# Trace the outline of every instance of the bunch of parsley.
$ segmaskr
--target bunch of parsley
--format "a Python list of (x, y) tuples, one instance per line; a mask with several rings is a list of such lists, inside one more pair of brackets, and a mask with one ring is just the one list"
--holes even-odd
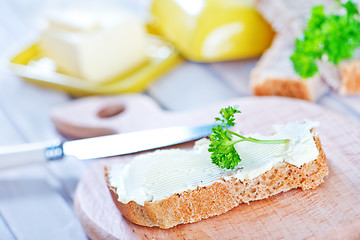
[(241, 159), (234, 147), (235, 144), (244, 141), (246, 141), (263, 144), (277, 144), (286, 143), (290, 140), (287, 139), (283, 140), (261, 140), (250, 137), (245, 137), (237, 133), (230, 130), (229, 127), (235, 126), (235, 114), (240, 112), (237, 108), (237, 106), (233, 107), (229, 106), (229, 107), (220, 109), (220, 113), (221, 117), (216, 117), (215, 119), (218, 124), (215, 124), (212, 129), (212, 133), (209, 137), (210, 143), (208, 151), (211, 152), (211, 156), (212, 162), (222, 168), (230, 169), (234, 169), (237, 164), (241, 161)]
[(360, 46), (360, 29), (359, 12), (356, 4), (351, 1), (342, 4), (340, 1), (337, 1), (340, 6), (345, 10), (346, 14), (336, 14), (332, 13), (327, 15), (322, 5), (313, 7), (311, 17), (308, 23), (307, 28), (301, 38), (296, 39), (295, 46), (295, 50), (291, 58), (295, 70), (301, 77), (306, 78), (314, 76), (318, 71), (317, 60), (321, 60), (325, 56), (326, 60), (337, 65), (344, 59), (352, 59), (355, 49)]

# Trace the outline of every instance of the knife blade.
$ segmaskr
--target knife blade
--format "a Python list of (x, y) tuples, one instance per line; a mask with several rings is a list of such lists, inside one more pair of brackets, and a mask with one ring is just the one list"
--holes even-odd
[(101, 158), (129, 154), (173, 145), (194, 140), (208, 136), (211, 132), (212, 125), (208, 125), (185, 127), (173, 127), (154, 129), (135, 132), (117, 134), (91, 138), (76, 140), (62, 142), (58, 140), (50, 142), (35, 143), (1, 147), (0, 150), (0, 169), (10, 167), (33, 163), (43, 163), (49, 161), (62, 159), (67, 156), (73, 156), (80, 160)]

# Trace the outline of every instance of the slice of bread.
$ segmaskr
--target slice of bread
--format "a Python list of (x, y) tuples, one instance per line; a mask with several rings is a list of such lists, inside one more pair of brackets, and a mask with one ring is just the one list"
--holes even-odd
[(351, 95), (360, 93), (360, 53), (359, 48), (354, 55), (354, 59), (350, 60), (345, 60), (338, 66), (329, 63), (321, 62), (318, 63), (320, 75), (329, 86), (337, 91), (342, 95)]
[(339, 90), (340, 94), (345, 95), (355, 94), (359, 94), (360, 92), (360, 58), (353, 60), (345, 62), (340, 65), (340, 76), (341, 82)]
[(275, 31), (279, 33), (283, 33), (295, 37), (299, 36), (303, 30), (306, 26), (307, 20), (310, 16), (312, 7), (316, 5), (323, 5), (327, 9), (331, 9), (336, 1), (332, 0), (306, 0), (308, 1), (294, 0), (290, 1), (286, 0), (256, 0), (256, 7), (267, 21), (271, 24)]
[(360, 88), (360, 54), (355, 54), (355, 59), (344, 61), (338, 66), (332, 66), (329, 64), (319, 62), (319, 74), (309, 79), (302, 79), (294, 70), (290, 58), (294, 48), (295, 39), (300, 36), (305, 28), (311, 13), (311, 8), (316, 5), (324, 5), (326, 9), (331, 9), (335, 2), (331, 0), (313, 0), (305, 1), (295, 0), (291, 1), (283, 0), (256, 0), (257, 8), (278, 34), (272, 45), (262, 57), (251, 73), (250, 87), (255, 95), (274, 95), (291, 97), (314, 101), (325, 93), (329, 86), (343, 95), (354, 94), (360, 94)]
[(311, 189), (316, 187), (323, 182), (323, 178), (328, 174), (328, 164), (319, 139), (317, 135), (314, 135), (314, 140), (319, 151), (318, 158), (310, 162), (303, 165), (299, 168), (286, 162), (281, 162), (276, 165), (270, 170), (261, 175), (256, 178), (242, 181), (236, 178), (230, 178), (230, 180), (222, 180), (211, 185), (183, 192), (158, 201), (146, 201), (143, 206), (131, 201), (126, 204), (119, 202), (116, 189), (109, 184), (108, 167), (105, 168), (105, 176), (113, 201), (124, 217), (132, 222), (140, 225), (152, 227), (155, 226), (165, 229), (173, 227), (179, 224), (190, 223), (221, 214), (226, 212), (242, 203), (246, 203), (256, 200), (264, 199), (276, 194), (287, 191), (294, 188)]
[(274, 40), (272, 46), (263, 55), (252, 71), (250, 77), (250, 86), (254, 94), (260, 96), (273, 95), (290, 97), (313, 101), (317, 99), (321, 96), (328, 90), (328, 86), (323, 82), (319, 74), (311, 78), (305, 80), (298, 76), (298, 74), (294, 71), (290, 57), (293, 51), (294, 39), (286, 35), (282, 35), (278, 34)]

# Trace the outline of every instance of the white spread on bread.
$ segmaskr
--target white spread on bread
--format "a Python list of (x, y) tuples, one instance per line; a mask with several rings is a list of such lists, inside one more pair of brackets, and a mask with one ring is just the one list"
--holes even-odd
[(110, 167), (109, 174), (109, 184), (116, 189), (118, 196), (118, 201), (125, 203), (133, 201), (140, 205), (144, 205), (144, 201), (155, 201), (167, 198), (174, 194), (195, 189), (198, 187), (208, 186), (222, 179), (237, 178), (241, 180), (248, 179), (252, 179), (264, 173), (280, 162), (284, 161), (299, 167), (306, 163), (310, 162), (318, 158), (319, 152), (313, 139), (313, 134), (309, 131), (314, 127), (318, 126), (318, 122), (306, 121), (301, 122), (294, 122), (283, 125), (277, 125), (273, 126), (274, 132), (271, 136), (263, 136), (259, 134), (249, 134), (249, 136), (260, 139), (290, 139), (290, 143), (278, 144), (262, 144), (247, 142), (236, 143), (235, 148), (242, 160), (233, 170), (223, 169), (212, 163), (208, 149), (209, 139), (202, 139), (196, 142), (194, 148), (190, 150), (175, 149), (165, 150), (159, 150), (149, 153), (136, 156), (133, 161), (127, 164), (117, 164)]

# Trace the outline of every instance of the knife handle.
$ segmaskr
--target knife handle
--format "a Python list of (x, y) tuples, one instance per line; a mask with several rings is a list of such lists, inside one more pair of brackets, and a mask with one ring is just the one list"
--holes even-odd
[(44, 163), (50, 160), (54, 160), (63, 158), (62, 144), (57, 141), (55, 142), (57, 143), (51, 142), (34, 143), (26, 144), (9, 146), (5, 146), (0, 148), (0, 169), (9, 168), (28, 164), (37, 163)]

